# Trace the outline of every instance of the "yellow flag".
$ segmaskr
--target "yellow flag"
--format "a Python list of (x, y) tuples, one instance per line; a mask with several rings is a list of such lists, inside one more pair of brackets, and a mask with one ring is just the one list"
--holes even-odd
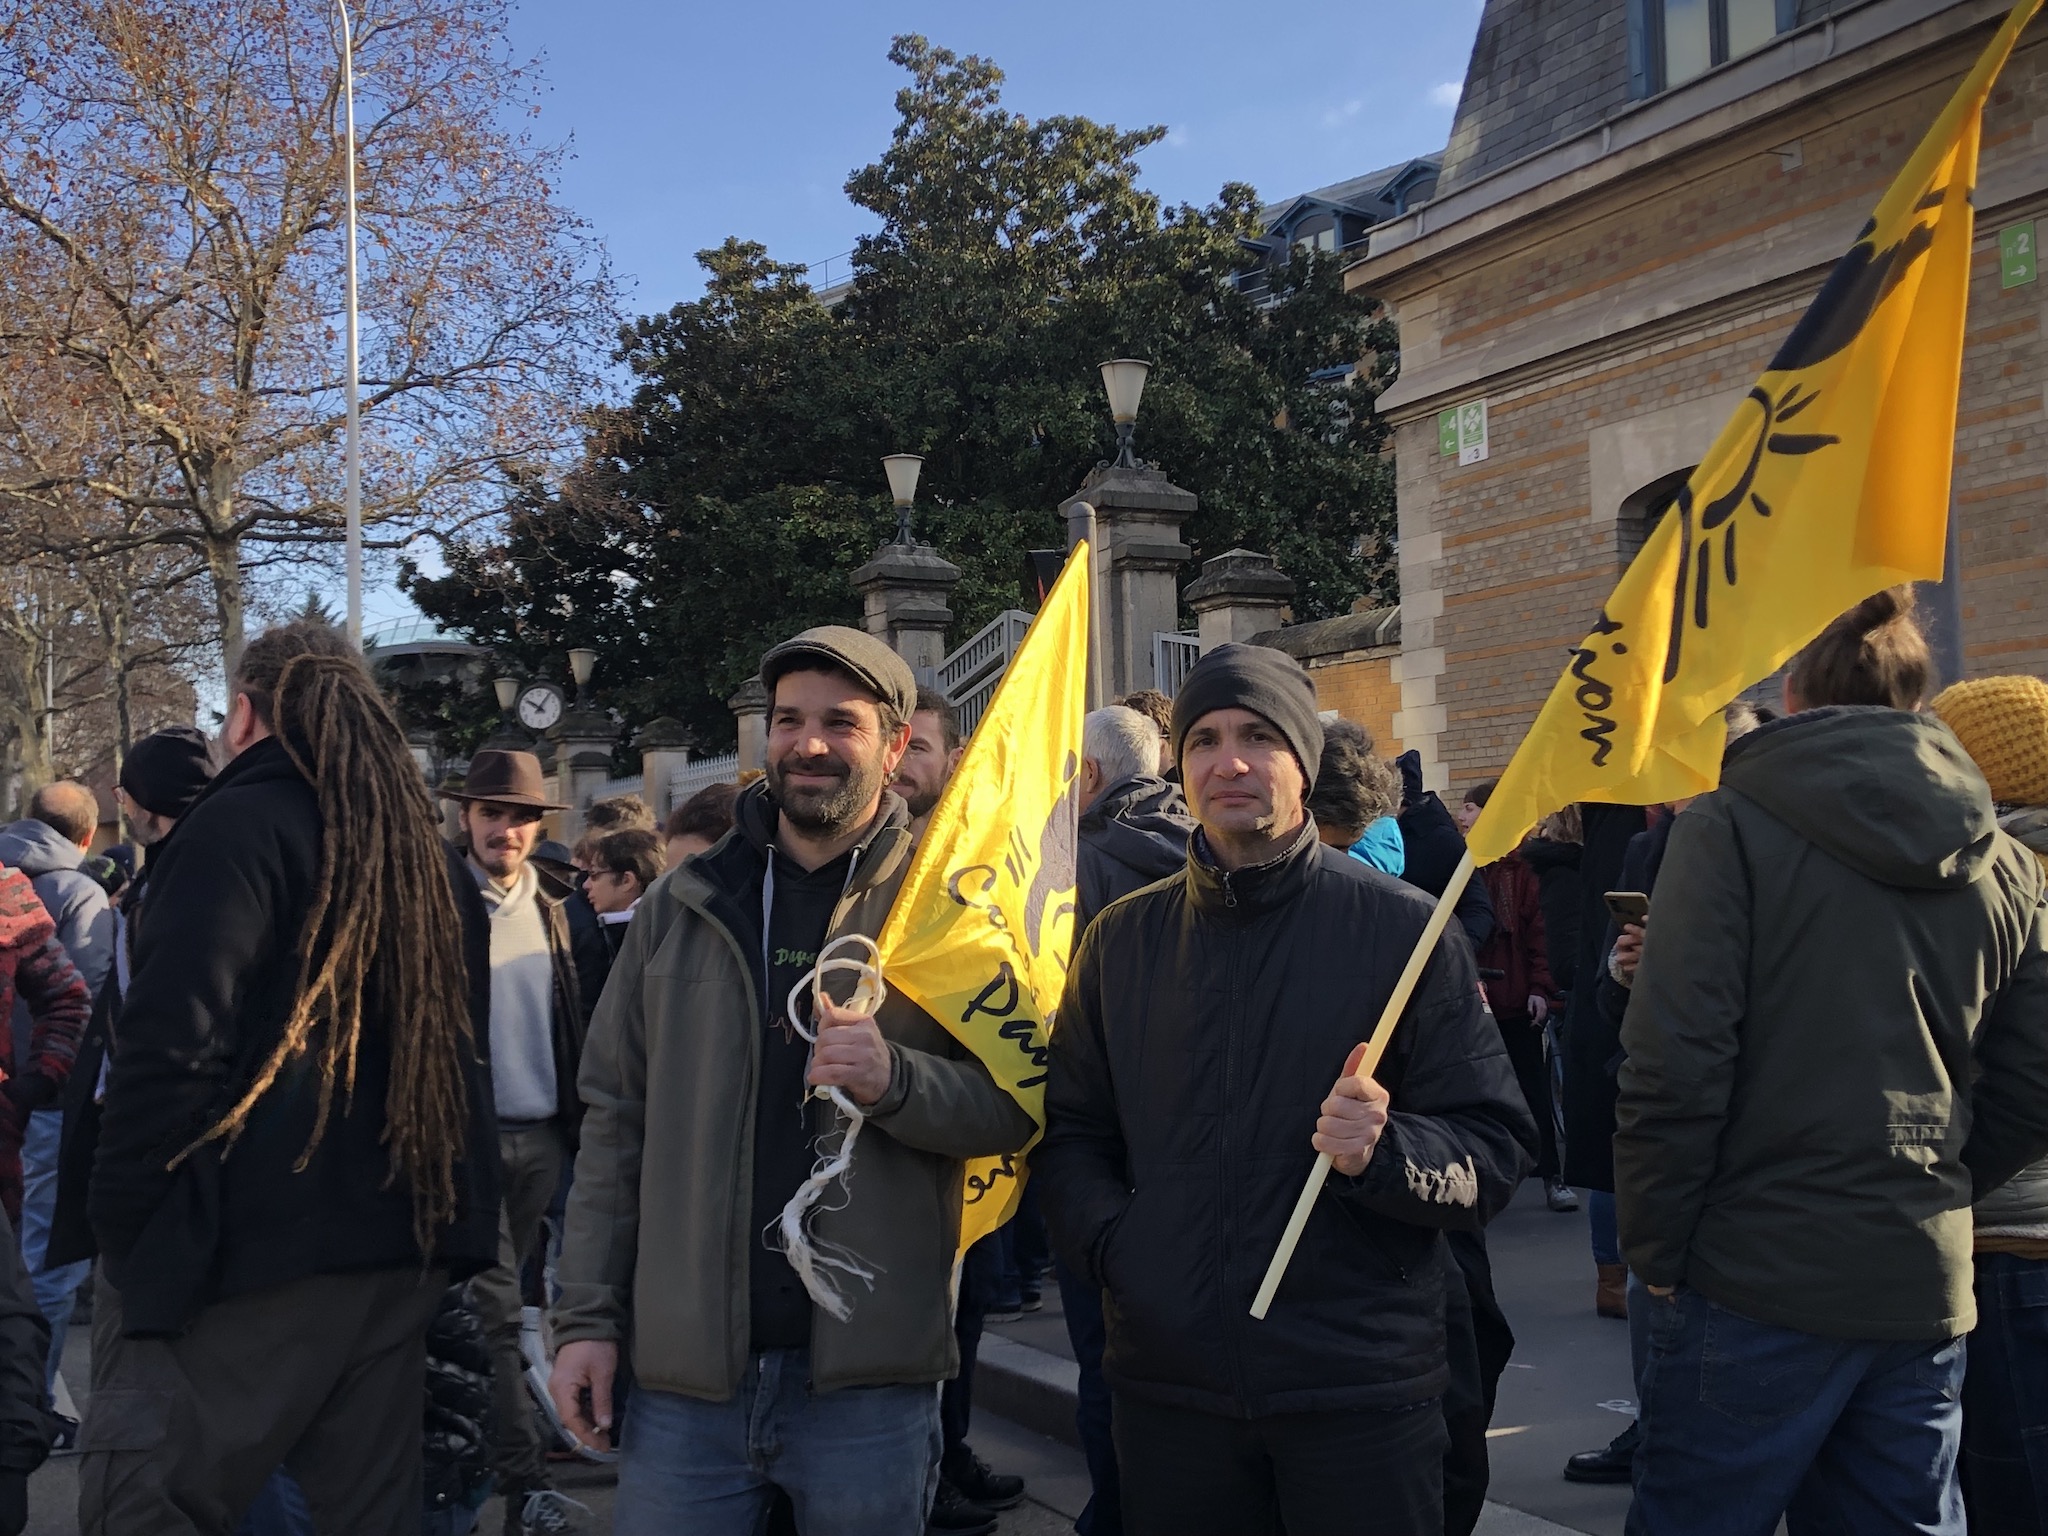
[[(1064, 985), (1074, 936), (1077, 828), (1090, 611), (1088, 545), (1077, 546), (1007, 669), (934, 813), (878, 940), (887, 986), (909, 997), (970, 1049), (1043, 1130), (1048, 1035)], [(997, 1227), (1011, 1214), (1022, 1186), (1019, 1156), (970, 1161), (966, 1171), (960, 1250)]]
[(2019, 34), (2043, 0), (2020, 0), (1895, 181), (1611, 595), (1592, 633), (1579, 645), (1469, 837), (1475, 860), (1487, 864), (1512, 849), (1536, 819), (1573, 801), (1645, 804), (1696, 794), (1716, 786), (1725, 732), (1721, 711), (1741, 690), (1774, 672), (1841, 612), (1885, 586), (1941, 577), (1970, 265), (1982, 105)]

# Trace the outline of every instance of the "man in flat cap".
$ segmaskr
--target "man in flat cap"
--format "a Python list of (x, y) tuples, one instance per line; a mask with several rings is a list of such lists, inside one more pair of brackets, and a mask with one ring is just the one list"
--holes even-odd
[[(1439, 943), (1372, 1079), (1350, 1076), (1432, 909), (1428, 897), (1320, 842), (1304, 804), (1321, 757), (1323, 731), (1309, 677), (1281, 651), (1228, 644), (1200, 660), (1175, 698), (1170, 742), (1197, 825), (1183, 873), (1109, 905), (1083, 935), (1051, 1042), (1047, 1135), (1034, 1157), (1061, 1256), (1105, 1292), (1106, 1349), (1125, 1528), (1138, 1536), (1233, 1536), (1284, 1529), (1296, 1536), (1424, 1535), (1443, 1530), (1441, 1396), (1446, 1388), (1444, 1229), (1476, 1229), (1506, 1203), (1535, 1155), (1536, 1131), (1479, 992), (1471, 946), (1454, 923)], [(1335, 1159), (1268, 1318), (1255, 1322), (1248, 1309), (1316, 1151)]]
[[(636, 910), (590, 1033), (579, 1086), (587, 1109), (560, 1264), (553, 1391), (562, 1416), (587, 1443), (599, 1444), (613, 1422), (620, 1347), (629, 1340), (635, 1385), (624, 1424), (615, 1529), (623, 1536), (677, 1530), (751, 1536), (778, 1488), (789, 1494), (800, 1529), (844, 1536), (903, 1536), (923, 1530), (939, 1454), (938, 1383), (957, 1369), (950, 1294), (965, 1159), (1021, 1149), (1033, 1129), (1030, 1118), (943, 1027), (894, 991), (873, 1019), (821, 1000), (800, 1020), (818, 1036), (812, 1047), (787, 1016), (787, 997), (831, 939), (879, 932), (911, 857), (907, 807), (888, 787), (907, 745), (917, 686), (906, 663), (874, 637), (831, 625), (806, 631), (765, 654), (759, 675), (770, 696), (765, 778), (737, 796), (732, 832), (658, 881)], [(846, 1186), (814, 1211), (816, 1251), (854, 1256), (874, 1277), (850, 1284), (847, 1321), (816, 1305), (772, 1236), (781, 1213), (843, 1128), (837, 1110), (812, 1090), (837, 1086), (866, 1112)]]

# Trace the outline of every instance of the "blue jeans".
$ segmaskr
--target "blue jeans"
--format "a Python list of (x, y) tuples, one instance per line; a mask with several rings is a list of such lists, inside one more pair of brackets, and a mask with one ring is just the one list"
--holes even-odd
[(1591, 1246), (1596, 1264), (1619, 1264), (1624, 1262), (1620, 1251), (1615, 1197), (1613, 1192), (1589, 1189), (1586, 1194), (1586, 1206)]
[(1972, 1531), (1981, 1536), (2035, 1536), (2048, 1527), (2048, 1262), (2009, 1254), (1977, 1253), (1975, 1287), (1979, 1321), (1971, 1340), (1963, 1395), (1964, 1419), (1961, 1478)]
[(1715, 1305), (1683, 1286), (1672, 1299), (1655, 1299), (1639, 1415), (1642, 1439), (1634, 1461), (1634, 1498), (1625, 1528), (1630, 1536), (1770, 1536), (1782, 1515), (1792, 1536), (1872, 1536), (1894, 1532), (1930, 1536), (1965, 1536), (1964, 1512), (1956, 1474), (1966, 1349), (1961, 1338), (1929, 1342), (1833, 1339), (1759, 1322)]
[(57, 1192), (57, 1166), (62, 1129), (62, 1110), (44, 1109), (31, 1113), (22, 1148), (23, 1192), (21, 1248), (37, 1307), (49, 1325), (50, 1343), (45, 1372), (46, 1399), (54, 1403), (54, 1390), (77, 1293), (92, 1269), (90, 1259), (47, 1270), (43, 1269)]
[(808, 1384), (808, 1351), (784, 1350), (754, 1354), (739, 1390), (723, 1404), (636, 1387), (625, 1419), (614, 1525), (615, 1536), (665, 1536), (684, 1530), (695, 1536), (754, 1536), (777, 1487), (788, 1492), (799, 1530), (845, 1536), (901, 1536), (922, 1531), (936, 1486), (940, 1441), (937, 1386), (886, 1386), (813, 1392)]
[(303, 1491), (289, 1472), (281, 1467), (273, 1471), (236, 1530), (236, 1536), (315, 1536), (312, 1516)]
[(1079, 1369), (1076, 1426), (1090, 1475), (1091, 1498), (1074, 1524), (1078, 1536), (1122, 1536), (1121, 1494), (1117, 1460), (1112, 1434), (1112, 1398), (1100, 1367), (1106, 1342), (1101, 1290), (1058, 1260), (1055, 1269), (1066, 1327)]

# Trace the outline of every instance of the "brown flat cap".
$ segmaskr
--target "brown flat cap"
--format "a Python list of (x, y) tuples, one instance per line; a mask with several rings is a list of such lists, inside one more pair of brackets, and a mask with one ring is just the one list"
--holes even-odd
[(447, 798), (465, 802), (488, 802), (558, 811), (568, 807), (550, 801), (544, 796), (542, 769), (538, 758), (533, 752), (486, 749), (478, 751), (472, 759), (461, 791), (445, 791)]
[(916, 679), (908, 663), (879, 639), (846, 626), (827, 625), (810, 628), (771, 648), (762, 658), (759, 675), (772, 700), (777, 679), (790, 672), (822, 666), (848, 674), (905, 721), (915, 712), (917, 689)]

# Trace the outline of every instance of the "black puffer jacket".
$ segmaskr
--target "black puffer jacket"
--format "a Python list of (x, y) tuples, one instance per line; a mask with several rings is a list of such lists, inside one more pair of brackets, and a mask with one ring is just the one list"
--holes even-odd
[(1075, 934), (1080, 935), (1111, 902), (1179, 871), (1185, 863), (1188, 842), (1194, 827), (1178, 786), (1156, 777), (1140, 775), (1124, 779), (1109, 787), (1080, 814)]
[[(316, 1052), (291, 1063), (257, 1102), (231, 1152), (211, 1141), (172, 1168), (169, 1163), (230, 1109), (279, 1040), (298, 985), (300, 943), (321, 855), (322, 823), (314, 791), (274, 738), (245, 750), (208, 785), (157, 857), (136, 934), (132, 975), (121, 1006), (88, 1198), (89, 1218), (131, 1335), (175, 1334), (207, 1303), (312, 1275), (421, 1265), (408, 1188), (393, 1180), (384, 1124), (391, 1046), (381, 1019), (366, 1013), (352, 1101), (334, 1106), (322, 1139), (302, 1171), (294, 1171), (311, 1138), (321, 1096)], [(456, 1220), (439, 1235), (432, 1258), (460, 1279), (496, 1262), (499, 1200), (495, 1125), (488, 1068), (488, 932), (479, 896), (450, 856), (448, 884), (462, 916), (471, 1019), (481, 1049), (464, 1062), (471, 1156), (455, 1170)]]
[(450, 1286), (426, 1334), (426, 1379), (423, 1450), (426, 1509), (432, 1513), (470, 1502), (491, 1472), (490, 1429), (493, 1404), (493, 1355), (481, 1322), (462, 1285)]
[(1312, 1126), (1351, 1049), (1368, 1034), (1432, 909), (1414, 890), (1317, 841), (1312, 825), (1286, 854), (1261, 868), (1224, 873), (1208, 862), (1198, 836), (1180, 880), (1156, 885), (1110, 906), (1082, 939), (1051, 1043), (1047, 1135), (1037, 1154), (1048, 1213), (1065, 1260), (1105, 1287), (1105, 1373), (1119, 1392), (1232, 1416), (1406, 1405), (1441, 1394), (1446, 1387), (1443, 1228), (1477, 1229), (1505, 1204), (1533, 1159), (1537, 1136), (1499, 1037), (1481, 1004), (1471, 948), (1454, 927), (1438, 948), (1376, 1074), (1392, 1095), (1393, 1115), (1361, 1177), (1331, 1177), (1265, 1322), (1247, 1311), (1313, 1158)]

